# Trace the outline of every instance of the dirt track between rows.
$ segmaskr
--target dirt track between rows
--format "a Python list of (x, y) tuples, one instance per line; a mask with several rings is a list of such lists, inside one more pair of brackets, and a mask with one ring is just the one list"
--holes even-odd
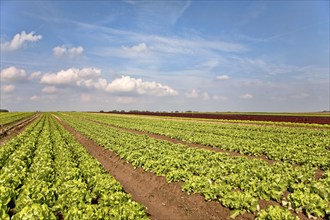
[(230, 155), (231, 156), (236, 156), (245, 157), (249, 159), (260, 159), (265, 161), (270, 164), (272, 164), (277, 161), (268, 159), (266, 156), (255, 156), (240, 154), (240, 153), (222, 149), (208, 146), (205, 145), (192, 143), (185, 141), (180, 140), (173, 138), (168, 137), (164, 135), (160, 135), (138, 130), (126, 128), (121, 127), (113, 125), (98, 121), (84, 118), (84, 120), (92, 121), (92, 122), (100, 124), (124, 131), (140, 135), (146, 135), (149, 137), (162, 140), (168, 141), (172, 143), (185, 145), (191, 147), (204, 149), (215, 152), (226, 153)]
[[(146, 172), (141, 168), (136, 169), (111, 151), (105, 149), (72, 128), (63, 122), (57, 119), (88, 151), (93, 156), (100, 162), (107, 171), (121, 183), (125, 191), (131, 194), (134, 200), (147, 207), (147, 212), (150, 216), (151, 219), (199, 219), (203, 220), (208, 219), (224, 219), (229, 220), (230, 210), (224, 207), (220, 203), (213, 201), (205, 201), (203, 197), (197, 194), (189, 195), (181, 190), (181, 183), (168, 183), (165, 177), (159, 177), (150, 172)], [(254, 219), (255, 215), (248, 213), (234, 218), (238, 220), (247, 219)]]
[[(175, 144), (180, 144), (191, 147), (196, 148), (204, 149), (215, 152), (224, 153), (228, 154), (233, 157), (244, 157), (248, 159), (259, 159), (264, 161), (271, 165), (272, 164), (280, 161), (277, 161), (269, 159), (264, 155), (258, 156), (246, 155), (236, 152), (228, 150), (212, 147), (200, 144), (192, 143), (185, 141), (180, 140), (162, 135), (154, 134), (149, 132), (126, 128), (117, 126), (94, 120), (86, 118), (82, 118), (82, 119), (107, 126), (117, 129), (135, 134), (142, 135), (147, 135), (148, 137), (163, 140), (168, 141)], [(318, 168), (315, 173), (315, 178), (318, 179), (322, 177), (324, 173), (325, 172)], [(301, 166), (299, 165), (293, 165), (296, 166)]]
[(37, 114), (29, 118), (19, 122), (13, 126), (9, 128), (6, 132), (1, 134), (0, 137), (0, 146), (4, 145), (7, 141), (16, 136), (25, 130), (25, 128), (40, 116), (40, 114)]
[[(176, 144), (180, 144), (185, 145), (191, 147), (209, 150), (210, 151), (222, 153), (226, 153), (233, 157), (244, 157), (250, 159), (259, 159), (264, 161), (268, 163), (268, 164), (272, 164), (279, 161), (272, 160), (267, 158), (265, 155), (259, 156), (245, 155), (240, 153), (213, 147), (207, 146), (201, 144), (197, 144), (172, 138), (162, 135), (154, 134), (142, 131), (140, 131), (132, 129), (124, 128), (104, 123), (98, 121), (90, 120), (92, 121), (103, 125), (108, 126), (125, 131), (136, 134), (143, 135), (147, 135), (147, 136), (152, 138), (159, 139), (171, 142)], [(315, 178), (318, 179), (322, 177), (324, 173), (324, 171), (317, 169), (315, 173)], [(296, 166), (300, 166), (298, 165), (293, 165)]]
[[(68, 125), (55, 115), (58, 122), (74, 136), (80, 144), (82, 144), (88, 151), (92, 155), (100, 162), (110, 175), (116, 178), (121, 184), (126, 192), (132, 195), (133, 199), (146, 207), (150, 219), (169, 219), (173, 220), (182, 219), (201, 219), (233, 220), (230, 217), (230, 209), (223, 207), (219, 202), (211, 201), (206, 201), (202, 195), (198, 194), (189, 195), (181, 190), (182, 183), (175, 182), (168, 183), (165, 177), (160, 177), (151, 172), (147, 172), (140, 168), (135, 168), (112, 151), (105, 149)], [(270, 205), (281, 206), (281, 204), (275, 201), (259, 200), (260, 209), (264, 209)], [(250, 213), (246, 213), (236, 217), (235, 220), (247, 220), (256, 218), (255, 214)], [(307, 216), (302, 213), (297, 214), (291, 211), (292, 215), (297, 215), (302, 220), (308, 220)], [(135, 131), (142, 135), (147, 135), (144, 132)], [(178, 142), (182, 141), (165, 137), (165, 139), (170, 139)], [(147, 134), (153, 136), (157, 139), (158, 135)], [(200, 145), (205, 148), (215, 149), (213, 148)], [(194, 147), (200, 147), (199, 145)], [(274, 161), (269, 162), (273, 163)]]

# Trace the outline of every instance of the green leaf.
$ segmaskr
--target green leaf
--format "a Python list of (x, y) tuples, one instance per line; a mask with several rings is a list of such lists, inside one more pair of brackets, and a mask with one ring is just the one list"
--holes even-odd
[(13, 220), (19, 220), (23, 219), (36, 220), (45, 219), (52, 220), (56, 220), (56, 218), (47, 205), (43, 204), (33, 204), (25, 207), (19, 212), (12, 216), (14, 217), (10, 218)]
[(238, 215), (243, 214), (243, 211), (241, 210), (231, 210), (230, 213), (230, 218), (234, 218), (233, 219), (237, 217)]

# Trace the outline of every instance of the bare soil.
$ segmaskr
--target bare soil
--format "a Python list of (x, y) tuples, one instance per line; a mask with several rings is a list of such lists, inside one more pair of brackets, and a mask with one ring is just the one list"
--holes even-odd
[[(159, 139), (171, 142), (176, 144), (180, 144), (185, 145), (191, 147), (204, 149), (215, 152), (226, 153), (230, 155), (230, 156), (243, 157), (250, 159), (260, 159), (268, 163), (268, 164), (272, 164), (276, 162), (277, 161), (269, 159), (264, 155), (258, 156), (246, 155), (231, 151), (218, 148), (214, 148), (209, 146), (204, 146), (206, 145), (192, 143), (172, 138), (163, 135), (153, 134), (148, 132), (140, 131), (133, 129), (123, 128), (118, 126), (112, 125), (98, 121), (93, 120), (89, 119), (85, 119), (83, 120), (88, 120), (93, 122), (118, 129), (128, 132), (141, 135), (147, 135), (147, 136), (152, 138)], [(319, 179), (323, 176), (324, 172), (323, 170), (317, 169), (314, 178)], [(300, 166), (298, 165), (293, 165), (296, 166)]]
[(245, 157), (249, 159), (260, 159), (265, 161), (270, 164), (272, 164), (276, 161), (268, 159), (266, 156), (253, 156), (240, 154), (240, 153), (213, 147), (207, 146), (200, 144), (191, 143), (184, 141), (172, 138), (162, 135), (154, 134), (142, 131), (134, 130), (135, 129), (122, 128), (117, 126), (111, 125), (97, 121), (92, 120), (94, 121), (93, 122), (102, 124), (108, 126), (113, 127), (118, 129), (136, 134), (142, 135), (146, 135), (152, 138), (168, 141), (176, 144), (180, 144), (185, 145), (191, 147), (204, 149), (215, 152), (226, 153), (230, 155), (231, 156), (236, 156)]
[[(269, 164), (272, 164), (277, 161), (268, 159), (266, 156), (258, 156), (260, 157), (254, 156), (245, 155), (238, 153), (220, 149), (218, 148), (214, 148), (207, 146), (204, 145), (191, 143), (175, 139), (173, 139), (169, 137), (161, 135), (153, 134), (146, 132), (135, 130), (133, 129), (123, 128), (116, 126), (88, 119), (84, 120), (89, 120), (94, 122), (100, 124), (118, 129), (136, 134), (142, 135), (146, 135), (152, 138), (164, 140), (174, 143), (178, 144), (182, 144), (187, 146), (196, 148), (200, 148), (216, 152), (228, 153), (231, 156), (236, 156), (245, 157), (249, 159), (260, 159), (265, 161)], [(275, 201), (269, 200), (271, 201), (261, 200), (259, 202), (260, 209), (264, 209), (271, 205), (276, 206), (281, 206), (281, 204)], [(322, 177), (324, 173), (325, 172), (319, 169), (315, 171), (315, 178), (318, 179)], [(308, 220), (308, 217), (302, 213), (297, 214), (292, 211), (292, 214), (298, 216), (300, 220)], [(238, 217), (234, 219), (239, 219)], [(322, 218), (318, 218), (316, 219), (320, 219)], [(285, 192), (288, 193), (290, 192)]]
[[(197, 194), (189, 195), (181, 190), (181, 183), (168, 183), (165, 177), (160, 177), (150, 172), (146, 172), (141, 168), (136, 169), (113, 152), (105, 149), (72, 128), (62, 121), (59, 121), (68, 131), (72, 133), (75, 137), (88, 151), (93, 156), (99, 161), (108, 172), (120, 182), (127, 193), (131, 194), (133, 199), (146, 207), (150, 219), (199, 219), (204, 220), (209, 219), (230, 220), (230, 209), (223, 207), (220, 203), (213, 201), (205, 201), (201, 195)], [(246, 214), (234, 218), (238, 220), (247, 219), (254, 219), (255, 215), (247, 212)]]
[(4, 145), (7, 141), (16, 136), (25, 130), (26, 127), (30, 124), (37, 118), (41, 115), (39, 114), (37, 114), (29, 118), (19, 122), (7, 128), (6, 127), (1, 131), (0, 136), (0, 146)]
[[(93, 156), (102, 164), (106, 171), (120, 182), (126, 192), (132, 195), (132, 198), (147, 208), (147, 213), (152, 220), (165, 219), (177, 220), (192, 219), (212, 219), (223, 220), (221, 219), (231, 220), (230, 215), (230, 209), (223, 207), (219, 202), (213, 201), (206, 201), (202, 195), (198, 194), (189, 195), (182, 191), (182, 182), (168, 183), (165, 177), (156, 176), (154, 173), (145, 171), (141, 168), (135, 168), (113, 152), (105, 149), (68, 125), (56, 117), (56, 118), (68, 131), (74, 135), (78, 142), (84, 146), (92, 156)], [(262, 210), (271, 205), (280, 206), (282, 205), (275, 201), (260, 200), (259, 205)], [(253, 219), (257, 216), (251, 213), (246, 213), (235, 218), (235, 220), (246, 220)], [(160, 138), (165, 140), (169, 140), (175, 143), (181, 143), (181, 141), (159, 135), (147, 134), (154, 138)], [(292, 215), (296, 215), (302, 220), (308, 220), (307, 216), (302, 213), (297, 214), (291, 211)], [(218, 150), (213, 148), (207, 147), (202, 145), (192, 144), (196, 147), (206, 148), (210, 150)], [(123, 129), (139, 134), (144, 135), (147, 133), (128, 129)], [(273, 164), (273, 161), (268, 162)]]

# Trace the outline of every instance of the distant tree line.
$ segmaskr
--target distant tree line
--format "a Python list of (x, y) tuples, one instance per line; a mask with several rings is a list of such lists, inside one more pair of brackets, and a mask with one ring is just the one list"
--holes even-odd
[(9, 112), (9, 110), (5, 109), (0, 109), (0, 112)]
[[(127, 113), (125, 112), (134, 113), (141, 113), (139, 112), (144, 113), (181, 113), (179, 112), (184, 113), (198, 113), (198, 111), (193, 111), (189, 110), (185, 111), (156, 111), (140, 110), (127, 110), (129, 111), (121, 110), (111, 110), (107, 112), (110, 113)], [(98, 111), (102, 113), (106, 112), (107, 111), (102, 110)]]

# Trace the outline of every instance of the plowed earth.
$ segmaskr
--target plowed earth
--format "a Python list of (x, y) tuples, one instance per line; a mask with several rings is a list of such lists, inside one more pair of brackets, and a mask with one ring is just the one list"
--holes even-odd
[[(113, 152), (105, 149), (68, 125), (56, 116), (55, 117), (61, 124), (66, 129), (75, 137), (77, 141), (85, 147), (91, 155), (95, 157), (100, 162), (110, 175), (116, 178), (121, 184), (126, 192), (132, 195), (133, 199), (146, 207), (150, 219), (183, 220), (199, 219), (202, 220), (212, 219), (223, 220), (232, 220), (230, 217), (230, 209), (223, 207), (220, 203), (213, 201), (205, 201), (202, 195), (196, 194), (189, 195), (182, 191), (181, 187), (182, 183), (173, 182), (168, 184), (165, 177), (160, 177), (151, 172), (147, 172), (140, 168), (135, 169), (132, 165), (128, 163)], [(269, 205), (281, 205), (274, 201), (270, 201), (260, 200), (259, 205), (261, 209), (265, 209)], [(236, 217), (235, 220), (245, 220), (254, 219), (256, 216), (250, 213), (246, 213)], [(159, 135), (147, 134), (149, 136), (154, 138), (170, 140), (168, 137), (164, 137)], [(215, 150), (206, 146), (193, 144), (189, 147), (198, 147)], [(144, 135), (147, 133), (127, 129), (121, 129), (128, 131)], [(298, 215), (301, 220), (309, 220), (304, 214), (300, 213)], [(180, 140), (170, 139), (173, 142), (180, 143)], [(238, 156), (235, 152), (230, 156)], [(269, 159), (268, 163), (273, 163)]]
[[(147, 213), (151, 219), (178, 219), (182, 220), (189, 219), (199, 219), (203, 220), (210, 219), (223, 219), (230, 220), (230, 210), (224, 207), (219, 203), (214, 201), (205, 201), (203, 197), (197, 194), (189, 195), (181, 190), (181, 183), (168, 183), (165, 177), (159, 177), (151, 172), (147, 172), (140, 168), (136, 169), (113, 152), (105, 149), (72, 128), (57, 118), (57, 119), (68, 131), (72, 133), (75, 137), (89, 152), (93, 156), (99, 161), (108, 172), (120, 182), (127, 193), (131, 194), (133, 199), (146, 207), (147, 207)], [(249, 219), (254, 219), (256, 216), (250, 213), (245, 214), (237, 217), (236, 220)]]
[(36, 119), (41, 115), (39, 114), (38, 114), (26, 119), (21, 121), (13, 125), (12, 125), (8, 128), (5, 127), (1, 132), (0, 135), (0, 146), (1, 146), (7, 142), (7, 141), (21, 133), (24, 129)]
[[(217, 152), (230, 154), (228, 155), (233, 156), (237, 156), (244, 157), (250, 159), (260, 159), (265, 161), (269, 164), (273, 164), (277, 161), (269, 159), (264, 155), (258, 156), (245, 155), (240, 153), (213, 147), (207, 146), (205, 145), (192, 143), (168, 137), (163, 135), (153, 134), (148, 132), (140, 131), (133, 129), (124, 128), (113, 125), (112, 125), (98, 121), (88, 119), (84, 119), (84, 120), (88, 120), (93, 122), (96, 123), (111, 127), (128, 132), (141, 135), (147, 135), (147, 136), (152, 138), (159, 139), (171, 142), (177, 144), (182, 144), (190, 147), (206, 149), (207, 150)], [(322, 177), (324, 172), (322, 170), (318, 169), (317, 169), (315, 174), (315, 178), (318, 179)]]

